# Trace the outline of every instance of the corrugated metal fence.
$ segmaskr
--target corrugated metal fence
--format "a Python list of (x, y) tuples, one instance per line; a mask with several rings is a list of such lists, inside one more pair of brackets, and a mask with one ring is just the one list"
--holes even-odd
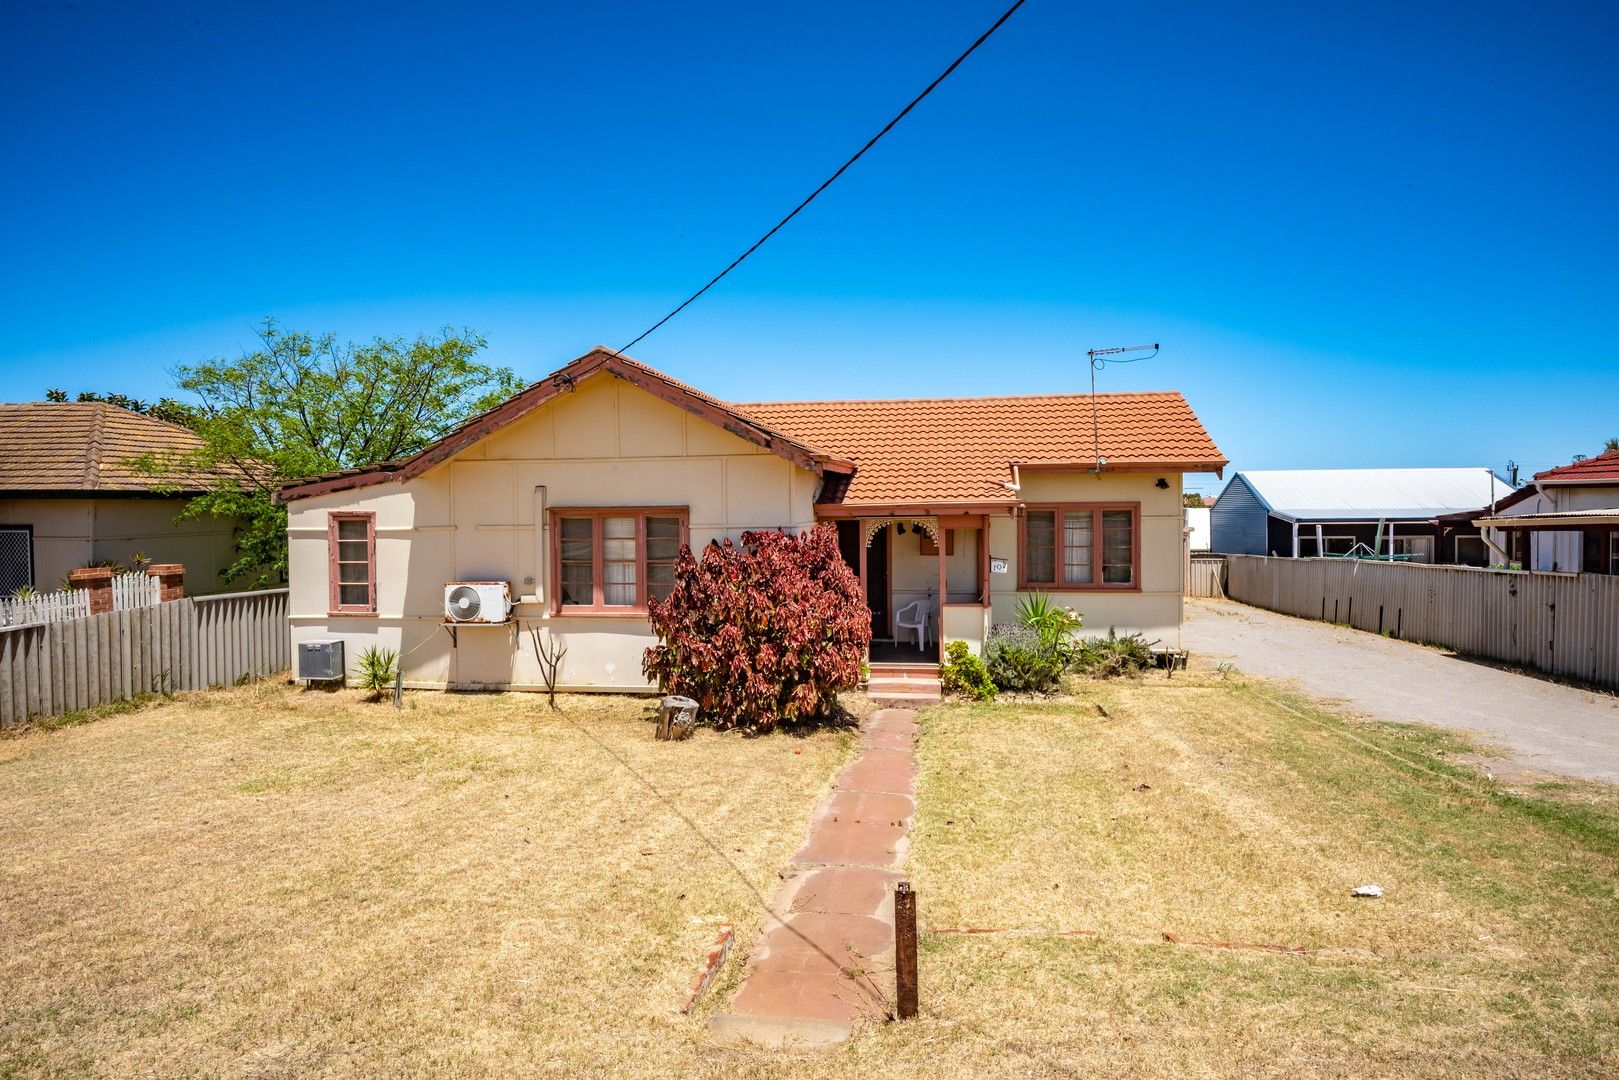
[(286, 588), (184, 599), (57, 622), (0, 629), (0, 726), (10, 726), (33, 717), (52, 716), (142, 695), (232, 685), (246, 677), (263, 677), (291, 666)]
[(1326, 558), (1299, 559), (1231, 555), (1226, 588), (1231, 598), (1263, 608), (1448, 647), (1461, 652), (1611, 687), (1619, 687), (1619, 577), (1490, 570)]
[(1222, 597), (1226, 595), (1225, 587), (1226, 557), (1213, 557), (1195, 556), (1190, 559), (1186, 595), (1196, 597)]

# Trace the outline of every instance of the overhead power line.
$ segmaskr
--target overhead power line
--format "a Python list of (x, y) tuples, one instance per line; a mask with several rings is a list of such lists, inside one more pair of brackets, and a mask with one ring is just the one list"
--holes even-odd
[(631, 348), (660, 328), (703, 295), (757, 250), (836, 181), (945, 80), (975, 51), (989, 39), (1026, 1), (1017, 0), (938, 76), (830, 176), (779, 221), (714, 277), (648, 328), (617, 351), (621, 353)]

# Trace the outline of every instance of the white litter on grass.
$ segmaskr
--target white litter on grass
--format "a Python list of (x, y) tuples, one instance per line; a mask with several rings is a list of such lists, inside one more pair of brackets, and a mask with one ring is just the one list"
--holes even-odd
[(1380, 885), (1374, 884), (1368, 884), (1354, 888), (1351, 892), (1352, 897), (1367, 898), (1377, 898), (1383, 896), (1383, 889)]

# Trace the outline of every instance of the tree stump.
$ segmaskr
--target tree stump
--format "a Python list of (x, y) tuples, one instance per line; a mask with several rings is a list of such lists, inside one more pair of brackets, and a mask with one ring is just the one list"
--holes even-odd
[(694, 730), (698, 705), (696, 701), (686, 697), (673, 695), (664, 697), (660, 703), (656, 739), (660, 741), (682, 740), (688, 738)]

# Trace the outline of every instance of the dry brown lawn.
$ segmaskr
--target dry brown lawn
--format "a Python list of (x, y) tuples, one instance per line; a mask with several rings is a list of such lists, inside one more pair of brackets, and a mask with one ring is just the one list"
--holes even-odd
[[(738, 960), (696, 1018), (676, 1013), (715, 914), (737, 922), (744, 948), (819, 793), (851, 749), (846, 734), (746, 738), (702, 732), (690, 744), (653, 744), (641, 702), (571, 698), (561, 719), (532, 697), (413, 695), (406, 711), (270, 686), (186, 698), (75, 728), (0, 742), (0, 1075), (111, 1075), (1028, 1076), (1612, 1076), (1619, 1070), (1619, 798), (1611, 788), (1563, 783), (1504, 789), (1455, 762), (1473, 746), (1430, 730), (1357, 721), (1257, 681), (1208, 674), (1086, 687), (1064, 702), (943, 707), (923, 715), (921, 811), (910, 860), (925, 924), (1014, 932), (924, 937), (921, 1020), (868, 1029), (832, 1053), (772, 1052), (715, 1045), (704, 1025), (738, 980)], [(1388, 890), (1381, 900), (1351, 900), (1349, 889), (1373, 881)], [(1302, 953), (1209, 944), (1302, 947)]]
[[(1360, 721), (1283, 692), (1275, 683), (1208, 675), (1096, 686), (1068, 703), (946, 707), (926, 715), (922, 745), (924, 775), (912, 873), (929, 925), (1016, 929), (1021, 935), (929, 936), (921, 956), (930, 1016), (882, 1048), (886, 1057), (948, 1059), (952, 1075), (1619, 1076), (1619, 791), (1595, 785), (1550, 782), (1518, 790), (1497, 786), (1455, 760), (1478, 747), (1432, 729)], [(1380, 883), (1383, 899), (1353, 900), (1351, 888)], [(1217, 944), (1303, 948), (1300, 954)]]
[(847, 732), (748, 738), (702, 731), (686, 743), (654, 743), (647, 702), (626, 698), (564, 698), (560, 717), (534, 695), (409, 695), (405, 711), (362, 702), (357, 692), (308, 692), (267, 684), (186, 697), (87, 724), (0, 740), (0, 1075), (659, 1075), (688, 1070), (703, 1057), (701, 1024), (677, 1013), (721, 918), (752, 938), (779, 869), (802, 838), (812, 806), (853, 745)]

